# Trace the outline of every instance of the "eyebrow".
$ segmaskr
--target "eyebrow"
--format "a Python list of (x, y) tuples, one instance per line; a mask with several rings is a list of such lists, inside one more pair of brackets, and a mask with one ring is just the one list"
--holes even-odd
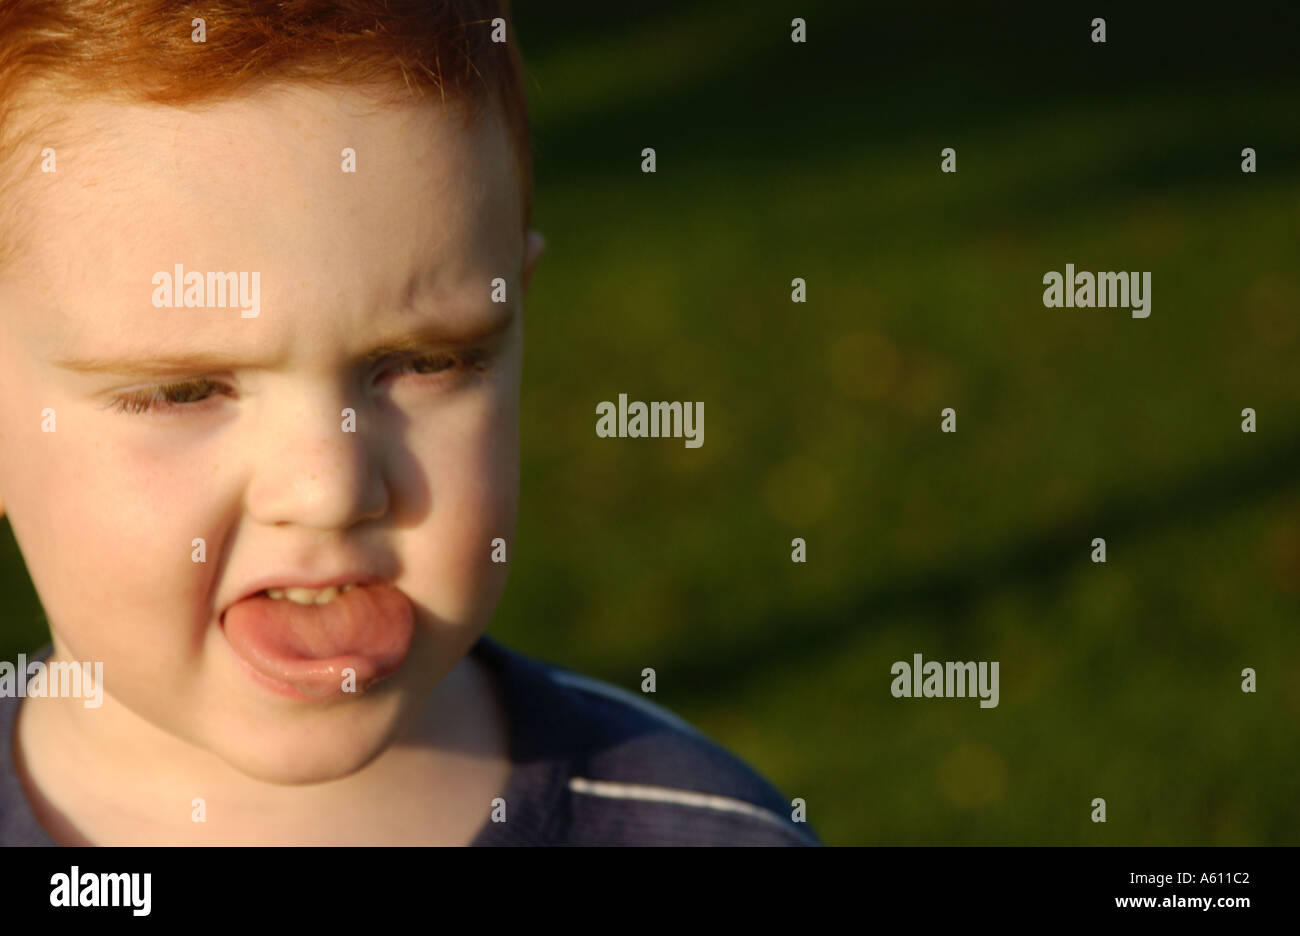
[[(64, 357), (50, 360), (55, 367), (80, 373), (156, 377), (160, 378), (189, 376), (200, 373), (239, 370), (254, 366), (246, 358), (200, 351), (138, 355), (74, 357)], [(489, 321), (466, 327), (450, 326), (444, 323), (435, 323), (398, 333), (382, 340), (357, 357), (358, 362), (368, 366), (388, 356), (431, 349), (451, 343), (461, 345), (490, 340), (508, 330), (515, 320), (514, 304), (505, 304), (502, 312)]]

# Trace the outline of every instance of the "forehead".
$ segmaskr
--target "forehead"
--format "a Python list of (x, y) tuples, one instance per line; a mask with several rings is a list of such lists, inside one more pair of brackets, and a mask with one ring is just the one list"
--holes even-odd
[(154, 275), (183, 263), (185, 270), (259, 272), (266, 327), (307, 317), (361, 326), (378, 310), (397, 306), (415, 290), (452, 297), (518, 270), (524, 243), (518, 187), (506, 130), (491, 107), (472, 120), (462, 105), (431, 103), (381, 104), (357, 91), (277, 86), (242, 99), (178, 108), (84, 100), (61, 108), (55, 173), (34, 173), (21, 186), (31, 224), (14, 277), (30, 308), (44, 307), (41, 326), (96, 332), (102, 340), (146, 332), (166, 344), (231, 329), (236, 320), (213, 309), (155, 309), (150, 301)]

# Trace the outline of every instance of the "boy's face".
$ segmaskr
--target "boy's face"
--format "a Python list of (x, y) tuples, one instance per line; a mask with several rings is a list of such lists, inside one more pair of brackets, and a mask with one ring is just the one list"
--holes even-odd
[[(542, 240), (522, 232), (518, 185), (510, 144), (493, 110), (467, 130), (458, 111), (438, 103), (378, 108), (358, 92), (277, 87), (242, 100), (179, 110), (88, 101), (60, 106), (66, 119), (55, 147), (56, 172), (32, 172), (17, 182), (32, 234), (15, 266), (0, 276), (0, 492), (63, 658), (104, 663), (105, 694), (136, 716), (260, 779), (296, 784), (344, 776), (376, 757), (485, 629), (504, 583), (506, 564), (491, 562), (493, 539), (512, 540), (517, 498), (517, 412), (524, 292)], [(253, 674), (224, 631), (222, 612), (266, 584), (308, 583), (337, 575), (390, 583), (411, 599), (415, 631), (402, 666), (366, 691), (313, 699), (280, 691)], [(155, 307), (159, 272), (257, 274), (258, 315), (246, 318), (235, 293), (224, 307)], [(146, 412), (136, 411), (158, 385), (189, 384)], [(507, 303), (491, 301), (496, 277), (505, 279)], [(409, 351), (392, 351), (393, 341), (420, 335)], [(345, 147), (355, 150), (355, 172), (343, 172)], [(197, 538), (203, 538), (207, 561), (194, 562)], [(386, 344), (391, 352), (376, 361), (366, 355)]]

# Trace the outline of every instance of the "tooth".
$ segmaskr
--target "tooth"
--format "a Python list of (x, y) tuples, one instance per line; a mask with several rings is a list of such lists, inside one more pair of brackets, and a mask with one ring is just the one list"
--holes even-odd
[(313, 604), (316, 593), (314, 589), (302, 587), (289, 587), (284, 590), (284, 596), (291, 601), (305, 605)]
[(282, 599), (284, 596), (284, 591), (281, 589), (276, 589), (272, 588), (267, 590), (268, 596), (273, 599)]
[(350, 583), (341, 587), (340, 592), (345, 593), (351, 590), (355, 587), (355, 583)]
[(329, 586), (319, 591), (315, 597), (315, 604), (320, 605), (326, 604), (338, 596), (339, 592), (338, 588), (334, 586)]

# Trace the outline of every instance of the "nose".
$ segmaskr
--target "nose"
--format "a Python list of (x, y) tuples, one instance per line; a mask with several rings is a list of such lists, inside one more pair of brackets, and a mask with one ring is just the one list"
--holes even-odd
[[(260, 427), (253, 472), (246, 491), (246, 510), (257, 522), (268, 525), (290, 525), (329, 531), (347, 529), (363, 521), (384, 516), (389, 508), (389, 492), (383, 473), (381, 453), (376, 450), (372, 434), (366, 433), (358, 418), (346, 420), (342, 410), (350, 404), (340, 399), (301, 404), (283, 409), (275, 418), (267, 418)], [(355, 431), (347, 431), (349, 424), (355, 425)]]

